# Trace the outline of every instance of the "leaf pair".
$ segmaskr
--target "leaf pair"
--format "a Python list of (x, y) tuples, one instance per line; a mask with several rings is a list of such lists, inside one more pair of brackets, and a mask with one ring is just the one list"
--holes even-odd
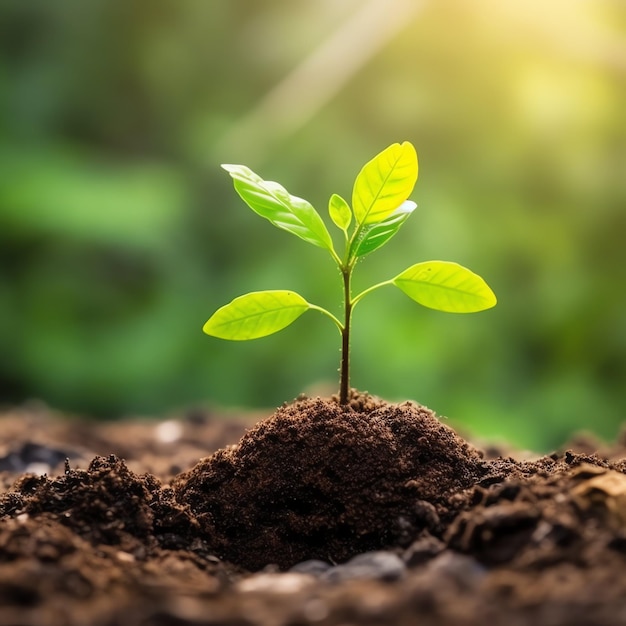
[[(352, 197), (353, 210), (341, 196), (333, 193), (329, 202), (329, 214), (334, 224), (347, 234), (354, 213), (356, 226), (348, 251), (350, 260), (363, 256), (379, 248), (393, 236), (415, 208), (416, 204), (407, 200), (413, 189), (418, 175), (417, 155), (412, 144), (405, 142), (401, 144), (393, 144), (364, 166), (355, 180)], [(310, 243), (329, 250), (335, 256), (331, 237), (321, 217), (309, 202), (291, 194), (277, 182), (264, 180), (246, 166), (227, 164), (221, 166), (233, 177), (235, 190), (251, 209), (278, 227), (291, 233)]]
[[(446, 312), (465, 313), (481, 311), (492, 307), (497, 303), (494, 294), (481, 277), (456, 263), (440, 261), (429, 261), (412, 266), (388, 282), (395, 285), (413, 300), (424, 306)], [(205, 333), (222, 339), (245, 340), (260, 338), (277, 332), (288, 326), (308, 310), (318, 308), (293, 291), (281, 290), (256, 291), (236, 298), (232, 302), (220, 308), (206, 323), (203, 329)]]

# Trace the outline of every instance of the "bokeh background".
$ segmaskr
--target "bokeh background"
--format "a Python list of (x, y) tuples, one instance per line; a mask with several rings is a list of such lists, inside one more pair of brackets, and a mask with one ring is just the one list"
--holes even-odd
[(337, 329), (323, 316), (310, 312), (282, 333), (253, 342), (225, 342), (202, 335), (201, 326), (216, 308), (249, 289), (295, 289), (311, 301), (339, 312), (341, 283), (327, 253), (273, 227), (250, 211), (234, 192), (221, 162), (243, 163), (312, 202), (323, 214), (333, 191), (348, 197), (360, 166), (392, 142), (410, 140), (417, 146), (421, 174), (413, 197), (419, 208), (392, 242), (357, 267), (356, 288), (389, 278), (415, 262), (431, 259), (456, 260), (484, 276), (500, 298), (497, 308), (477, 315), (455, 316), (422, 309), (395, 289), (377, 290), (354, 313), (353, 385), (393, 400), (414, 399), (431, 407), (468, 433), (548, 451), (581, 427), (609, 439), (617, 435), (626, 405), (626, 6), (621, 0), (261, 0), (4, 0), (0, 8), (0, 404), (9, 405), (36, 398), (64, 411), (105, 418), (131, 414), (156, 415), (198, 404), (220, 407), (273, 407), (303, 391), (334, 392), (339, 354)]

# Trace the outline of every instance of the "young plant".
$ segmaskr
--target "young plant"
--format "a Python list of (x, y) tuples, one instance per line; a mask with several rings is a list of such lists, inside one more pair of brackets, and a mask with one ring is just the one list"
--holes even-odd
[(467, 313), (480, 311), (496, 306), (496, 297), (484, 280), (475, 273), (456, 263), (443, 261), (428, 261), (415, 264), (391, 279), (380, 282), (353, 296), (351, 280), (357, 261), (384, 245), (393, 237), (417, 206), (408, 199), (417, 180), (418, 166), (416, 151), (410, 142), (392, 144), (366, 164), (355, 179), (352, 196), (352, 205), (335, 193), (330, 197), (328, 209), (331, 220), (343, 232), (344, 248), (341, 256), (336, 252), (330, 235), (321, 217), (309, 202), (291, 194), (278, 183), (264, 180), (244, 165), (221, 165), (234, 179), (235, 190), (251, 209), (275, 225), (328, 252), (340, 270), (343, 286), (343, 314), (341, 320), (324, 308), (308, 302), (301, 295), (289, 290), (256, 291), (238, 297), (216, 311), (204, 325), (203, 331), (209, 335), (228, 340), (248, 340), (270, 335), (285, 328), (308, 310), (319, 311), (332, 320), (341, 334), (340, 404), (348, 402), (350, 370), (349, 357), (351, 322), (354, 308), (366, 295), (386, 285), (394, 285), (421, 305), (444, 312)]

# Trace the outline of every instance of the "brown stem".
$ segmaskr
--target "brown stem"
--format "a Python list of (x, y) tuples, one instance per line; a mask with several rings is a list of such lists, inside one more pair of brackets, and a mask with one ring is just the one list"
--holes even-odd
[(351, 269), (348, 267), (342, 269), (342, 273), (344, 288), (344, 305), (345, 315), (343, 328), (341, 332), (342, 340), (340, 372), (340, 405), (347, 405), (350, 385), (350, 375), (349, 352), (350, 336), (351, 318), (352, 308), (350, 278), (351, 278)]

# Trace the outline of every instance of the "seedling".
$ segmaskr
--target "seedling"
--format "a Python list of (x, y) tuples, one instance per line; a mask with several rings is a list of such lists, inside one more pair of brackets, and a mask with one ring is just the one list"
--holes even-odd
[(287, 231), (316, 246), (326, 249), (337, 265), (343, 281), (343, 315), (341, 320), (324, 308), (309, 302), (297, 293), (287, 290), (256, 291), (238, 297), (216, 311), (204, 325), (203, 331), (209, 335), (228, 340), (247, 340), (263, 337), (282, 330), (308, 310), (319, 311), (332, 320), (341, 333), (340, 404), (347, 404), (350, 384), (349, 350), (352, 314), (355, 307), (365, 296), (386, 285), (394, 285), (419, 304), (440, 311), (460, 313), (478, 312), (496, 306), (496, 296), (481, 277), (457, 263), (442, 261), (428, 261), (415, 264), (393, 278), (374, 285), (357, 294), (352, 295), (351, 278), (358, 260), (381, 247), (391, 239), (416, 208), (416, 204), (408, 199), (417, 180), (418, 166), (416, 151), (410, 142), (392, 144), (366, 164), (355, 179), (351, 205), (336, 193), (330, 197), (328, 209), (331, 220), (343, 232), (344, 248), (342, 257), (337, 254), (330, 235), (321, 217), (309, 202), (291, 194), (278, 183), (264, 180), (244, 165), (221, 165), (234, 179), (235, 190), (252, 210), (279, 228)]

